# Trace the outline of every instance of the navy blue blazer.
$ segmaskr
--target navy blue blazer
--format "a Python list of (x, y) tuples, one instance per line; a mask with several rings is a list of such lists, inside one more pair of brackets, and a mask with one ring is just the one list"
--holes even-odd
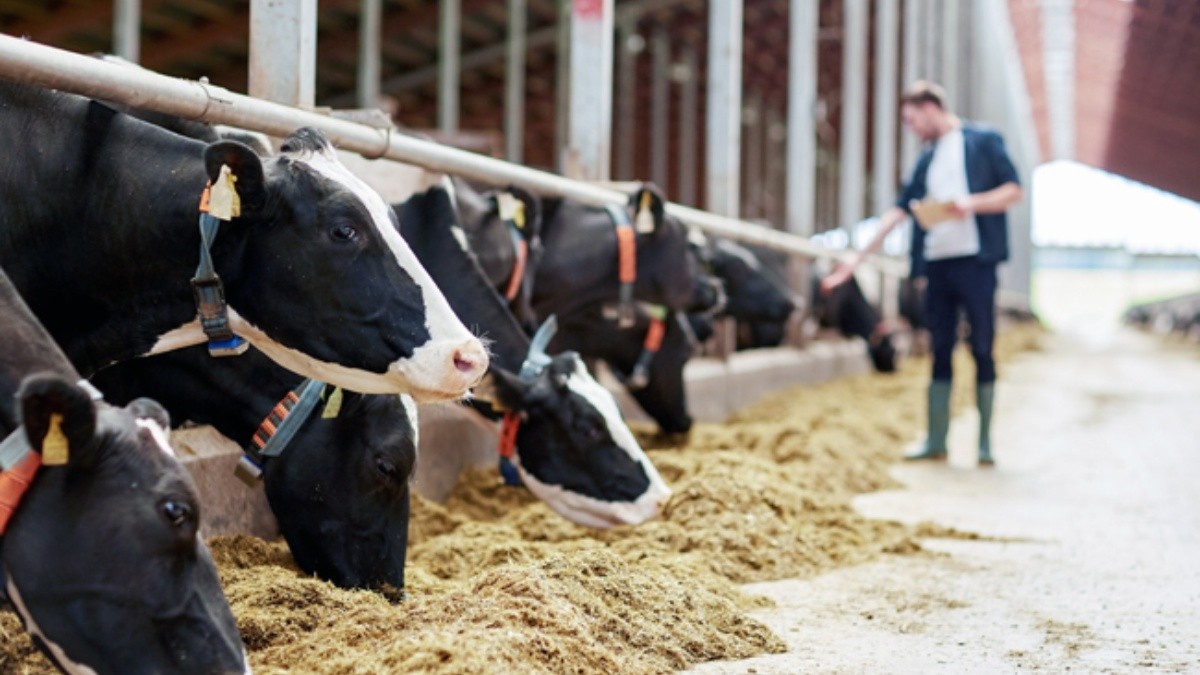
[[(1017, 172), (1008, 155), (1001, 135), (994, 128), (967, 122), (962, 127), (965, 150), (965, 164), (969, 190), (972, 194), (987, 191), (1009, 182), (1020, 184)], [(1007, 214), (1003, 212), (994, 214), (975, 214), (975, 221), (979, 232), (980, 250), (978, 260), (982, 263), (997, 264), (1008, 259)], [(912, 215), (908, 205), (911, 200), (922, 200), (927, 194), (926, 177), (936, 146), (936, 141), (923, 150), (916, 163), (910, 178), (898, 198), (896, 205)], [(911, 256), (911, 276), (915, 278), (925, 275), (924, 240), (925, 231), (913, 220), (913, 230)]]

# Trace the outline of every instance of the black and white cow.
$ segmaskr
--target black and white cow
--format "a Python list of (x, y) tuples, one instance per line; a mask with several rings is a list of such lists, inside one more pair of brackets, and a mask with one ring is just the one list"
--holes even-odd
[[(542, 258), (536, 269), (533, 293), (533, 307), (539, 318), (555, 314), (561, 320), (579, 310), (595, 303), (614, 304), (619, 295), (619, 249), (614, 219), (608, 210), (581, 204), (572, 200), (542, 199)], [(625, 216), (641, 230), (636, 235), (636, 276), (632, 297), (641, 301), (664, 306), (673, 311), (687, 311), (695, 304), (699, 275), (695, 258), (689, 252), (688, 231), (680, 221), (666, 214), (664, 198), (654, 186), (646, 183), (632, 193)]]
[[(407, 396), (338, 393), (328, 385), (317, 410), (306, 418), (280, 457), (262, 457), (264, 489), (275, 518), (299, 568), (345, 588), (403, 589), (409, 514), (409, 481), (416, 459), (417, 425), (415, 404)], [(203, 348), (188, 348), (156, 356), (124, 362), (101, 371), (91, 379), (116, 403), (147, 395), (159, 400), (177, 422), (209, 423), (224, 435), (248, 448), (266, 417), (303, 380), (253, 350), (236, 359), (212, 359)]]
[(207, 180), (218, 181), (223, 165), (231, 170), (242, 213), (221, 227), (211, 247), (215, 269), (223, 281), (231, 328), (287, 369), (360, 392), (411, 394), (419, 400), (459, 399), (486, 371), (487, 355), (478, 339), (469, 333), (398, 234), (388, 205), (338, 162), (322, 134), (305, 128), (289, 136), (278, 158), (263, 159), (236, 141), (200, 144), (83, 98), (10, 83), (0, 83), (0, 148), (0, 261), (42, 322), (81, 370), (90, 373), (112, 362), (204, 342), (190, 283), (200, 255), (198, 202)]
[[(532, 334), (538, 323), (532, 304), (534, 273), (542, 259), (540, 201), (527, 191), (511, 186), (501, 190), (477, 191), (463, 179), (451, 178), (448, 187), (452, 188), (460, 224), (481, 267), (494, 287), (508, 302), (510, 309), (526, 331)], [(520, 209), (519, 216), (505, 212)]]
[(844, 337), (857, 336), (867, 341), (869, 355), (877, 372), (895, 372), (897, 363), (897, 354), (889, 330), (874, 307), (867, 301), (855, 279), (851, 279), (828, 294), (822, 294), (820, 287), (820, 276), (814, 274), (812, 281), (814, 304), (812, 312), (822, 327), (836, 328)]
[[(142, 398), (121, 409), (93, 400), (89, 391), (76, 384), (79, 375), (34, 318), (5, 276), (0, 275), (0, 401), (0, 432), (20, 449), (30, 448), (30, 454), (0, 476), (5, 500), (12, 502), (8, 488), (23, 475), (29, 482), (0, 538), (0, 562), (5, 594), (37, 645), (61, 671), (74, 674), (169, 673), (249, 673), (249, 669), (233, 615), (221, 591), (215, 566), (197, 532), (200, 510), (194, 485), (166, 442), (166, 412), (154, 402)], [(9, 408), (15, 393), (17, 407)]]
[(477, 395), (493, 404), (492, 418), (504, 410), (520, 415), (514, 462), (524, 485), (559, 514), (575, 522), (597, 528), (640, 523), (658, 514), (671, 493), (622, 419), (614, 398), (589, 374), (577, 353), (557, 354), (528, 378), (519, 376), (532, 343), (487, 278), (468, 246), (466, 235), (457, 224), (457, 215), (447, 191), (436, 187), (397, 207), (405, 239), (441, 286), (454, 309), (490, 342), (493, 355), (489, 374)]

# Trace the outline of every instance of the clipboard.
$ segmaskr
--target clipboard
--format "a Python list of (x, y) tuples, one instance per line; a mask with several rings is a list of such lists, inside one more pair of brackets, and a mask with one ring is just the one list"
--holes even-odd
[(927, 230), (936, 225), (957, 218), (953, 201), (924, 200), (919, 202), (914, 202), (910, 204), (911, 211), (922, 229)]

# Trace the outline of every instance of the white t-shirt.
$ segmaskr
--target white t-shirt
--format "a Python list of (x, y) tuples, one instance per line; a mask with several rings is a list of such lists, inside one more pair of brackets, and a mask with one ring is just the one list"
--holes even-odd
[[(965, 197), (969, 194), (965, 163), (965, 145), (961, 127), (952, 130), (939, 138), (926, 177), (926, 198), (940, 201), (955, 200)], [(934, 226), (925, 232), (924, 253), (926, 261), (976, 255), (980, 252), (979, 232), (973, 215), (962, 219), (947, 221)]]

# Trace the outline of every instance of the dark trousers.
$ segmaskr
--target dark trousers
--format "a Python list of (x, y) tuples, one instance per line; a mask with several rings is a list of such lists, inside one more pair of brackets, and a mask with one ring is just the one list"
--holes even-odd
[(957, 342), (960, 309), (965, 315), (970, 328), (969, 342), (977, 369), (976, 380), (979, 384), (995, 382), (993, 352), (995, 313), (995, 297), (997, 286), (996, 265), (989, 263), (979, 263), (975, 257), (963, 257), (928, 262), (925, 304), (925, 321), (931, 336), (933, 359), (933, 381), (948, 381), (952, 380), (952, 353)]

